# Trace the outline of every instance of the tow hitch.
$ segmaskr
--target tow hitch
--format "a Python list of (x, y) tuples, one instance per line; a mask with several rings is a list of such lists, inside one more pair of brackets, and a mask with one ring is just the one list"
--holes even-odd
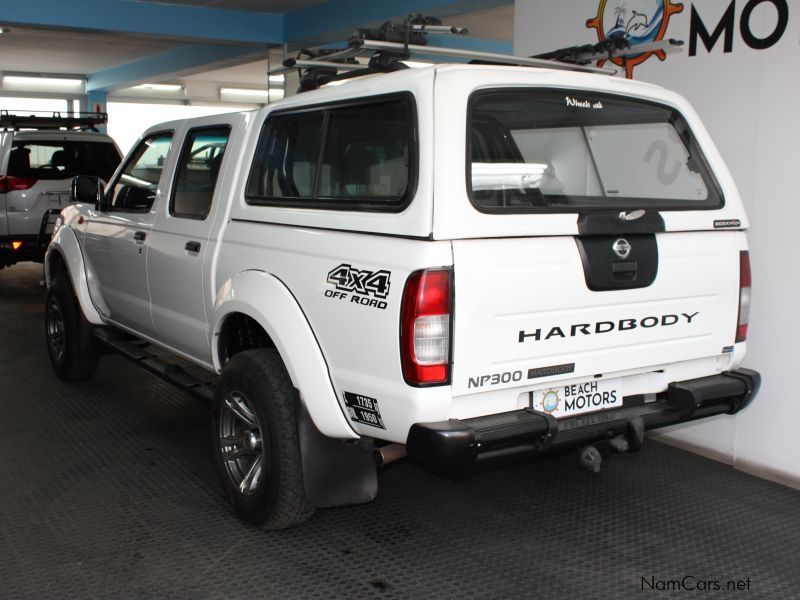
[(582, 447), (579, 452), (579, 465), (584, 469), (593, 473), (598, 473), (601, 468), (603, 459), (608, 457), (613, 453), (636, 452), (643, 446), (645, 425), (642, 417), (637, 415), (627, 420), (625, 433)]

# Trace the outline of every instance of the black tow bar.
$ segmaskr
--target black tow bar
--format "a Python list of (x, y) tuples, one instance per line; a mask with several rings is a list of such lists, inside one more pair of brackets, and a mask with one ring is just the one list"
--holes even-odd
[(643, 445), (645, 426), (643, 418), (637, 415), (628, 419), (625, 433), (582, 447), (579, 452), (579, 465), (584, 469), (595, 474), (599, 473), (604, 458), (610, 457), (611, 453), (637, 452)]

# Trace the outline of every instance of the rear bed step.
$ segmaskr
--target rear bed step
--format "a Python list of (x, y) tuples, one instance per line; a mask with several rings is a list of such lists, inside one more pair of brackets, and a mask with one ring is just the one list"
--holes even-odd
[(137, 345), (138, 340), (133, 340), (120, 333), (104, 328), (95, 328), (92, 333), (96, 339), (115, 350), (120, 354), (164, 380), (177, 386), (210, 404), (213, 400), (215, 386), (209, 382), (197, 378), (178, 365), (167, 362), (155, 354), (151, 353)]

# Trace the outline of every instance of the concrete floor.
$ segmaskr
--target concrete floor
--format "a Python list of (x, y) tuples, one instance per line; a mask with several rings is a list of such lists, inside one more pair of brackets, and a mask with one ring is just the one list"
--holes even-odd
[(116, 356), (105, 357), (94, 381), (72, 385), (59, 382), (51, 371), (44, 344), (41, 266), (24, 264), (0, 272), (0, 598), (635, 598), (658, 590), (658, 597), (695, 597), (677, 586), (723, 588), (710, 596), (724, 596), (730, 581), (744, 589), (737, 594), (755, 598), (798, 598), (800, 588), (800, 492), (749, 476), (719, 463), (657, 443), (648, 443), (640, 453), (612, 457), (596, 477), (578, 469), (573, 453), (487, 469), (462, 479), (445, 479), (406, 461), (391, 465), (380, 474), (380, 494), (374, 502), (362, 506), (322, 510), (305, 526), (284, 532), (267, 533), (239, 522), (225, 501), (211, 457), (208, 416), (203, 405)]

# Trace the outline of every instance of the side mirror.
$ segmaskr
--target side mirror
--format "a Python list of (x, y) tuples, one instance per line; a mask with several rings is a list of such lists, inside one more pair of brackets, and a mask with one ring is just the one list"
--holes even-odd
[(70, 202), (76, 202), (94, 204), (97, 208), (101, 208), (104, 198), (104, 187), (99, 177), (82, 175), (73, 178), (71, 186), (70, 197)]

